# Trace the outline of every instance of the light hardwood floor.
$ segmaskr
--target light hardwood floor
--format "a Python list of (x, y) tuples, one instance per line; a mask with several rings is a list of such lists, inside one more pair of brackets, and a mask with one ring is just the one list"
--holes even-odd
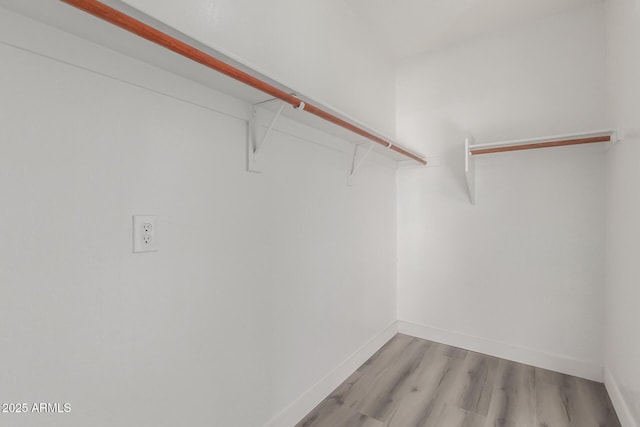
[(403, 335), (398, 334), (364, 364), (301, 421), (295, 427), (490, 427), (494, 426), (515, 427), (621, 427), (604, 387), (599, 383)]

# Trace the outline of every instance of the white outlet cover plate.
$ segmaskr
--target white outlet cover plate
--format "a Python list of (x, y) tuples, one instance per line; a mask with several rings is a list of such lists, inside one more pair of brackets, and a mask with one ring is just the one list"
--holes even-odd
[[(132, 234), (133, 238), (133, 253), (148, 252), (153, 252), (158, 251), (158, 235), (157, 231), (158, 219), (158, 215), (133, 215), (133, 230)], [(145, 231), (145, 224), (150, 224), (151, 231)], [(148, 243), (144, 242), (148, 239)], [(147, 239), (144, 238), (146, 234)]]

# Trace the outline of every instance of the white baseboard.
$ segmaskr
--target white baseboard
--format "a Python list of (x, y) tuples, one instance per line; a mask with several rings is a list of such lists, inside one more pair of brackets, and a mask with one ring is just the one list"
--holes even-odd
[(604, 383), (619, 419), (622, 427), (639, 427), (620, 390), (617, 382), (609, 370), (605, 368), (604, 373)]
[(587, 361), (571, 359), (565, 356), (553, 354), (505, 343), (490, 340), (428, 326), (405, 321), (398, 321), (398, 332), (404, 334), (441, 343), (513, 361), (599, 382), (603, 382), (603, 367)]
[(398, 332), (397, 325), (395, 321), (373, 338), (367, 343), (357, 350), (287, 407), (265, 424), (263, 427), (292, 427), (297, 423), (355, 371)]

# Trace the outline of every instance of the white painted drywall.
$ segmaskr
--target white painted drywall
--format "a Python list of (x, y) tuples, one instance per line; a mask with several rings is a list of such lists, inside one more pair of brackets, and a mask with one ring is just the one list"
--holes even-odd
[(280, 0), (272, 1), (250, 0), (191, 0), (176, 2), (160, 2), (153, 0), (123, 0), (128, 4), (195, 39), (224, 53), (228, 53), (242, 62), (305, 95), (344, 112), (370, 127), (393, 137), (395, 133), (394, 67), (390, 60), (352, 9), (343, 0)]
[(607, 121), (612, 126), (624, 128), (625, 140), (607, 154), (607, 255), (606, 259), (605, 368), (609, 372), (607, 386), (625, 427), (634, 427), (640, 425), (640, 313), (637, 307), (640, 300), (640, 265), (637, 258), (640, 253), (640, 193), (640, 170), (638, 166), (640, 153), (640, 2), (632, 0), (609, 0), (606, 7), (607, 49)]
[(398, 181), (398, 234), (399, 244), (398, 299), (399, 319), (425, 335), (551, 368), (602, 380), (602, 343), (605, 218), (605, 157), (602, 146), (548, 149), (483, 156), (477, 160), (478, 203), (474, 207), (469, 201), (464, 178), (464, 137), (471, 133), (478, 143), (558, 134), (602, 128), (604, 123), (604, 9), (599, 3), (431, 53), (402, 63), (397, 76), (399, 140), (432, 156), (442, 156), (442, 167), (400, 170)]
[[(0, 213), (0, 402), (70, 402), (70, 414), (0, 414), (0, 424), (16, 426), (151, 426), (206, 425), (253, 427), (263, 425), (395, 321), (396, 177), (393, 165), (381, 158), (363, 165), (353, 187), (345, 186), (345, 154), (275, 131), (262, 153), (263, 174), (245, 172), (246, 123), (239, 113), (242, 103), (206, 88), (0, 9), (0, 94), (0, 194), (2, 199)], [(132, 254), (131, 215), (158, 214), (159, 253)], [(29, 52), (22, 48), (64, 60), (72, 65)], [(280, 130), (288, 130), (287, 121), (278, 124)]]

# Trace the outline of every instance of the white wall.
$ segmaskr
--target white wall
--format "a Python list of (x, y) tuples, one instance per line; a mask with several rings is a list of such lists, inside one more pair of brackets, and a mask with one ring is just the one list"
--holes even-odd
[(374, 129), (391, 137), (395, 136), (395, 116), (394, 67), (369, 33), (367, 28), (343, 0), (283, 0), (271, 1), (249, 0), (192, 0), (176, 2), (160, 2), (153, 0), (124, 0), (124, 2), (207, 45), (232, 55), (242, 62), (301, 93), (344, 112)]
[(608, 0), (606, 9), (607, 23), (607, 88), (608, 92), (607, 113), (609, 125), (623, 127), (626, 139), (607, 154), (607, 250), (606, 265), (605, 354), (606, 384), (624, 426), (640, 426), (640, 313), (637, 307), (640, 300), (640, 266), (638, 262), (640, 235), (640, 194), (637, 187), (640, 182), (640, 170), (637, 163), (640, 158), (640, 36), (640, 2), (631, 0)]
[(402, 63), (397, 76), (399, 140), (432, 156), (442, 156), (441, 167), (401, 170), (398, 180), (398, 237), (399, 241), (398, 306), (401, 330), (493, 354), (595, 379), (602, 379), (602, 342), (605, 221), (605, 159), (602, 146), (572, 147), (483, 156), (477, 160), (478, 203), (474, 206), (469, 202), (464, 181), (464, 137), (471, 133), (478, 143), (599, 129), (604, 125), (605, 78), (604, 17), (601, 3), (432, 52)]
[[(0, 414), (0, 424), (17, 426), (176, 426), (181, 425), (262, 426), (395, 321), (396, 169), (382, 159), (364, 164), (353, 188), (345, 185), (345, 154), (275, 132), (264, 152), (262, 175), (245, 172), (246, 120), (237, 114), (247, 106), (219, 93), (0, 9), (0, 118), (0, 295), (0, 402), (70, 402), (71, 414)], [(131, 216), (136, 213), (159, 214), (159, 253), (131, 254)], [(24, 49), (63, 59), (74, 66)]]

